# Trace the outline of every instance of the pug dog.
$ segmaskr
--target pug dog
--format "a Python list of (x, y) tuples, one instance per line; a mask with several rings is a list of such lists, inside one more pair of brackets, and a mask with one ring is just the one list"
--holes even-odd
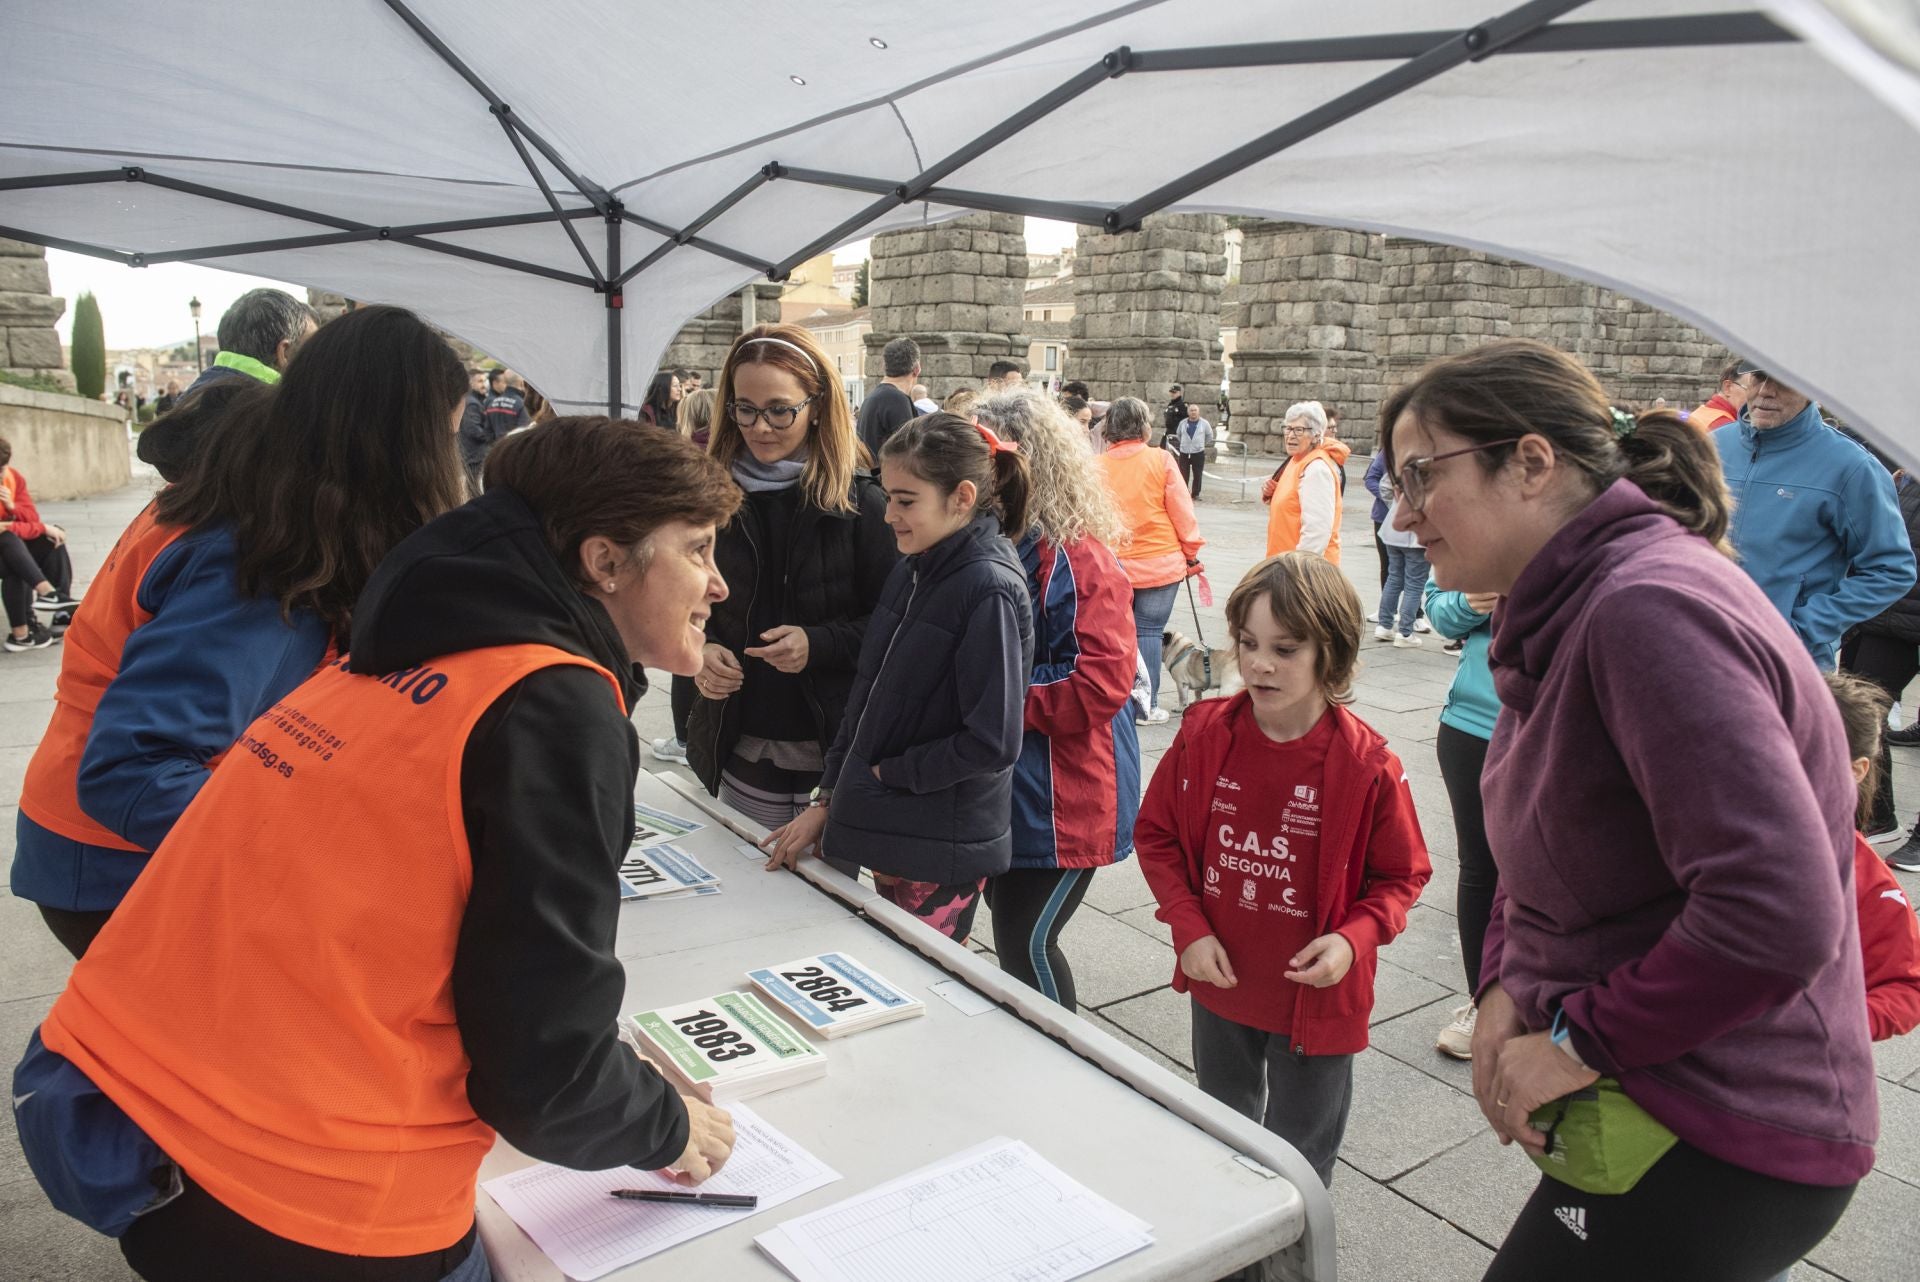
[(1224, 695), (1234, 693), (1241, 685), (1235, 654), (1231, 649), (1208, 649), (1177, 631), (1164, 631), (1163, 636), (1163, 662), (1172, 679), (1179, 707), (1183, 711), (1190, 700), (1206, 697), (1211, 691)]

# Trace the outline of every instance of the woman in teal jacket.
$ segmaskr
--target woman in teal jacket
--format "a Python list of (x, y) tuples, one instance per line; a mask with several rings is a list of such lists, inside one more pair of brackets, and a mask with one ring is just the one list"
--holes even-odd
[[(1436, 743), (1438, 760), (1451, 803), (1459, 864), (1456, 897), (1457, 922), (1468, 993), (1478, 992), (1483, 944), (1499, 880), (1485, 830), (1480, 788), (1481, 775), (1499, 708), (1488, 663), (1492, 615), (1498, 597), (1440, 590), (1429, 577), (1424, 596), (1426, 615), (1433, 629), (1448, 640), (1465, 643), (1444, 710)], [(1453, 1011), (1453, 1019), (1436, 1040), (1436, 1049), (1452, 1058), (1468, 1060), (1477, 1010), (1471, 1001)]]

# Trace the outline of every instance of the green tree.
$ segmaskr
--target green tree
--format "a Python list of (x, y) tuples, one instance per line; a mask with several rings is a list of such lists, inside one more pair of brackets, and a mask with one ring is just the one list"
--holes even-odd
[(91, 292), (82, 292), (75, 305), (71, 345), (71, 367), (79, 396), (97, 401), (105, 389), (106, 369), (103, 322), (97, 299)]
[(855, 308), (868, 306), (869, 300), (870, 274), (870, 260), (863, 260), (859, 267), (855, 283), (852, 301)]

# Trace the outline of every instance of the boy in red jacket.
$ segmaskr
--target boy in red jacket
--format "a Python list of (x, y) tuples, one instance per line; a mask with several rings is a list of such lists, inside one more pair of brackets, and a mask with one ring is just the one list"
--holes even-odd
[(1194, 1064), (1201, 1089), (1288, 1140), (1329, 1183), (1352, 1099), (1352, 1057), (1366, 1046), (1378, 950), (1399, 933), (1432, 870), (1401, 763), (1378, 734), (1347, 710), (1362, 624), (1360, 599), (1338, 569), (1317, 555), (1293, 551), (1259, 562), (1236, 587), (1226, 606), (1245, 689), (1237, 695), (1194, 704), (1149, 786), (1135, 830), (1136, 848), (1179, 957), (1173, 988), (1192, 995)]
[[(1905, 1034), (1920, 1025), (1920, 921), (1891, 871), (1863, 837), (1856, 833), (1854, 849), (1855, 894), (1864, 967), (1870, 1034), (1876, 1042)], [(1829, 673), (1826, 678), (1840, 708), (1855, 778), (1860, 790), (1860, 821), (1864, 824), (1875, 788), (1881, 739), (1891, 701), (1879, 686), (1848, 673)]]

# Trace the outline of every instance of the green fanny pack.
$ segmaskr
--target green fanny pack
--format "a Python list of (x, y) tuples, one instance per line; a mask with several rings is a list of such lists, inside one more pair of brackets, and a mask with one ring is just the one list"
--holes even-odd
[(1583, 1192), (1612, 1196), (1630, 1191), (1644, 1175), (1677, 1141), (1677, 1136), (1628, 1097), (1616, 1079), (1602, 1077), (1591, 1086), (1541, 1106), (1530, 1115), (1530, 1124), (1547, 1135), (1545, 1155), (1529, 1157), (1549, 1176)]

